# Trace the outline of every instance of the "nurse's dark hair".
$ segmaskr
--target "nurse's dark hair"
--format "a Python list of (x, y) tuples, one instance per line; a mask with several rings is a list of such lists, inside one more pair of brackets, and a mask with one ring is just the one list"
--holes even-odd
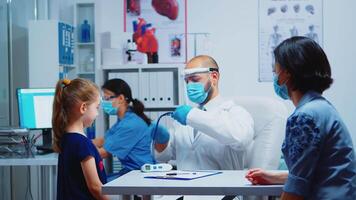
[(276, 47), (274, 51), (275, 60), (281, 67), (289, 72), (291, 76), (290, 80), (292, 84), (292, 90), (298, 90), (304, 93), (310, 90), (322, 93), (332, 85), (333, 81), (331, 74), (331, 68), (327, 57), (325, 53), (318, 43), (313, 40), (309, 38), (300, 36), (296, 36), (285, 40)]
[(86, 103), (89, 105), (93, 103), (98, 99), (100, 94), (99, 89), (94, 83), (85, 79), (77, 78), (72, 80), (66, 79), (59, 80), (56, 85), (54, 100), (53, 104), (52, 121), (52, 129), (54, 136), (53, 147), (54, 151), (60, 153), (62, 149), (61, 148), (61, 140), (64, 133), (69, 123), (71, 123), (76, 120), (79, 116), (74, 113), (74, 108), (81, 105), (81, 103)]
[(128, 104), (132, 101), (132, 108), (133, 112), (143, 119), (146, 123), (146, 124), (150, 125), (151, 123), (151, 119), (147, 117), (144, 113), (144, 106), (142, 102), (137, 99), (132, 97), (132, 92), (130, 87), (124, 80), (120, 79), (111, 79), (107, 81), (106, 81), (102, 87), (102, 89), (104, 89), (108, 90), (112, 92), (116, 95), (120, 95), (122, 94), (125, 98), (125, 99)]

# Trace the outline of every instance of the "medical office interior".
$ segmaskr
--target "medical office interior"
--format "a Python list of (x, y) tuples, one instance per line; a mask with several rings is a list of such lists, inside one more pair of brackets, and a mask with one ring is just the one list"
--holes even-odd
[[(91, 80), (101, 87), (107, 79), (121, 78), (129, 84), (133, 92), (133, 98), (137, 98), (143, 102), (146, 108), (145, 112), (151, 119), (156, 119), (162, 114), (174, 110), (178, 105), (192, 104), (186, 96), (186, 84), (182, 74), (187, 61), (197, 55), (208, 55), (214, 58), (219, 66), (220, 79), (219, 88), (221, 95), (242, 103), (252, 115), (257, 117), (270, 115), (266, 111), (254, 106), (253, 102), (271, 102), (271, 107), (276, 106), (275, 112), (283, 111), (284, 121), (295, 109), (291, 102), (282, 100), (275, 94), (271, 77), (272, 72), (260, 73), (267, 69), (261, 67), (265, 58), (261, 55), (270, 53), (262, 46), (273, 46), (266, 35), (280, 32), (285, 40), (286, 24), (292, 29), (290, 35), (306, 35), (307, 31), (317, 31), (319, 43), (327, 54), (331, 66), (334, 83), (323, 95), (331, 101), (343, 119), (351, 135), (354, 144), (356, 144), (356, 125), (355, 121), (356, 107), (356, 89), (352, 86), (356, 70), (356, 23), (356, 0), (331, 0), (309, 1), (318, 5), (310, 13), (317, 15), (317, 9), (323, 9), (315, 26), (305, 22), (304, 32), (295, 30), (300, 25), (298, 20), (287, 22), (281, 19), (271, 18), (269, 29), (263, 25), (265, 19), (276, 12), (287, 12), (285, 7), (266, 10), (266, 16), (261, 10), (261, 6), (269, 2), (272, 6), (276, 1), (252, 0), (181, 0), (178, 17), (162, 12), (166, 21), (162, 20), (159, 25), (146, 18), (147, 32), (155, 28), (158, 47), (147, 46), (159, 56), (139, 52), (132, 40), (134, 32), (132, 22), (128, 22), (135, 8), (129, 14), (125, 8), (130, 1), (122, 0), (0, 0), (0, 123), (2, 136), (0, 140), (0, 199), (55, 199), (57, 186), (57, 158), (55, 153), (39, 153), (35, 146), (43, 146), (50, 141), (50, 114), (41, 115), (44, 121), (27, 129), (20, 126), (29, 122), (36, 114), (31, 115), (32, 110), (25, 107), (32, 105), (26, 96), (30, 93), (43, 93), (39, 103), (45, 108), (52, 108), (52, 104), (47, 102), (46, 95), (53, 93), (56, 82), (61, 78), (73, 79), (79, 77)], [(99, 115), (92, 126), (85, 130), (89, 138), (104, 136), (105, 131), (115, 122), (116, 117), (109, 117), (100, 110)], [(37, 140), (34, 147), (24, 147), (24, 151), (16, 153), (15, 145), (10, 145), (4, 140), (12, 130), (13, 141), (20, 141), (23, 136)], [(282, 166), (280, 147), (285, 133), (281, 129), (280, 138), (275, 138), (277, 146), (268, 154), (277, 155), (278, 163), (275, 170)], [(105, 159), (105, 168), (108, 174), (119, 171), (121, 166), (117, 158)], [(141, 2), (141, 14), (147, 13), (146, 6), (151, 4), (151, 0), (139, 0), (131, 2)], [(175, 121), (169, 117), (164, 117), (160, 123), (168, 127)], [(167, 32), (174, 30), (174, 34), (159, 30), (159, 26), (167, 26)], [(176, 17), (179, 24), (168, 24)], [(280, 127), (286, 126), (282, 119)], [(277, 27), (274, 22), (282, 24)], [(302, 5), (301, 10), (307, 10)], [(302, 19), (307, 21), (308, 17)]]

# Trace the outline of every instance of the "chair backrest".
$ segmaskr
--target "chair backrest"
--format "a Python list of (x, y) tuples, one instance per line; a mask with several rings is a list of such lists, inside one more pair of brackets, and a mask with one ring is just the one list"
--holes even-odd
[(240, 96), (235, 98), (234, 99), (235, 103), (245, 108), (251, 115), (254, 121), (254, 132), (255, 130), (253, 141), (247, 149), (247, 154), (245, 158), (245, 162), (244, 168), (255, 168), (257, 167), (265, 169), (278, 169), (281, 155), (281, 147), (285, 134), (285, 129), (288, 112), (285, 104), (278, 100), (270, 97), (254, 96)]

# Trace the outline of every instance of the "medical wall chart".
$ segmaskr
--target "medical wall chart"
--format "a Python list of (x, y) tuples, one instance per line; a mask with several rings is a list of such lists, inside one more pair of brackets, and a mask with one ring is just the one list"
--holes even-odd
[(273, 51), (278, 44), (284, 40), (293, 36), (305, 36), (311, 38), (317, 42), (322, 46), (323, 36), (323, 0), (259, 0), (259, 81), (263, 82), (266, 81), (272, 81), (273, 77), (274, 58)]
[(71, 25), (60, 22), (58, 22), (58, 48), (59, 61), (58, 61), (60, 65), (73, 65), (74, 63), (74, 27)]
[[(156, 46), (158, 45), (158, 51), (157, 51), (159, 63), (185, 63), (187, 59), (186, 46), (187, 42), (186, 37), (187, 22), (186, 9), (186, 0), (124, 0), (124, 31), (130, 33), (134, 33), (134, 39), (138, 38), (139, 41), (135, 41), (139, 48), (142, 48), (138, 51), (153, 51), (157, 50)], [(137, 43), (144, 40), (143, 45)], [(149, 44), (146, 47), (145, 44)]]

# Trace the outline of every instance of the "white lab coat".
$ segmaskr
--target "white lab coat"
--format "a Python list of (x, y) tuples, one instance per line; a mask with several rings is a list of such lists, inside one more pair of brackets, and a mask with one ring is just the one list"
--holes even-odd
[[(243, 169), (244, 164), (243, 162), (247, 147), (252, 141), (254, 133), (254, 123), (250, 114), (243, 108), (237, 105), (232, 101), (225, 101), (221, 96), (217, 96), (204, 105), (203, 110), (194, 107), (189, 113), (187, 117), (187, 127), (177, 123), (173, 128), (169, 130), (170, 134), (170, 140), (166, 149), (160, 153), (155, 152), (156, 159), (160, 162), (166, 162), (170, 160), (175, 160), (178, 170), (234, 170)], [(185, 196), (184, 199), (190, 199)], [(202, 200), (202, 197), (197, 198)], [(194, 138), (194, 131), (196, 134)]]

